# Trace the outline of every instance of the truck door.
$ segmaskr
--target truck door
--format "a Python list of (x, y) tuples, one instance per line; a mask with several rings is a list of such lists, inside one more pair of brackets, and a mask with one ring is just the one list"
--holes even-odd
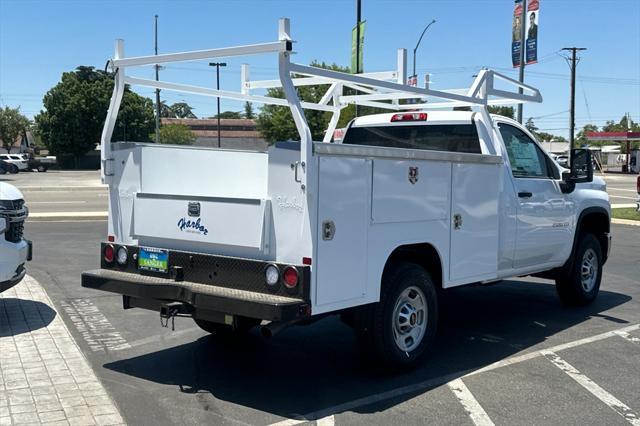
[(367, 239), (367, 232), (370, 221), (371, 175), (371, 161), (359, 158), (319, 157), (318, 229), (317, 242), (316, 282), (316, 299), (318, 306), (363, 298), (365, 294)]
[(573, 204), (566, 195), (561, 192), (559, 184), (559, 174), (552, 161), (533, 140), (522, 130), (511, 124), (500, 122), (498, 125), (510, 162), (515, 190), (515, 195), (518, 200), (517, 216), (516, 245), (514, 260), (514, 268), (520, 268), (540, 265), (552, 262), (560, 262), (565, 258), (572, 241), (571, 223)]

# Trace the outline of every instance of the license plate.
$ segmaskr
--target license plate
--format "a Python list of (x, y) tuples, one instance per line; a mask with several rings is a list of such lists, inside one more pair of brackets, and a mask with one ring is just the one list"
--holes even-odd
[(162, 249), (144, 247), (140, 247), (138, 254), (138, 268), (142, 270), (165, 273), (168, 273), (168, 250)]

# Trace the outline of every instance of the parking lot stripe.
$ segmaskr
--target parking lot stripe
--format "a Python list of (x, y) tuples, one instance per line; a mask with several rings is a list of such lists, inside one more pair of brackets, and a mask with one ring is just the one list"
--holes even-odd
[(631, 342), (636, 344), (640, 344), (640, 338), (632, 336), (632, 335), (625, 331), (616, 331), (615, 334)]
[(480, 426), (490, 426), (494, 425), (488, 415), (461, 379), (458, 378), (449, 382), (448, 385), (456, 397), (461, 403), (475, 425)]
[(333, 415), (331, 415), (320, 419), (316, 421), (316, 425), (319, 426), (333, 426), (335, 423), (335, 419)]
[(619, 329), (610, 331), (593, 336), (562, 344), (558, 345), (539, 351), (532, 352), (499, 361), (477, 370), (470, 372), (465, 376), (471, 376), (506, 366), (515, 364), (541, 356), (543, 351), (556, 352), (580, 346), (609, 338), (616, 335), (620, 332), (628, 332), (640, 329), (640, 324), (636, 324)]
[(640, 416), (625, 404), (609, 393), (555, 353), (550, 351), (542, 351), (543, 355), (553, 364), (592, 394), (624, 418), (631, 424), (635, 426), (640, 426)]

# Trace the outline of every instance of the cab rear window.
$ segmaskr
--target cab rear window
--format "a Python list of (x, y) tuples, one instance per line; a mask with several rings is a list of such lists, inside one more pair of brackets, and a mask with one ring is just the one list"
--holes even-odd
[(481, 153), (479, 138), (475, 124), (457, 124), (455, 125), (413, 125), (391, 126), (359, 127), (353, 127), (348, 129), (342, 142), (344, 144), (365, 145), (370, 146), (442, 151), (469, 153)]

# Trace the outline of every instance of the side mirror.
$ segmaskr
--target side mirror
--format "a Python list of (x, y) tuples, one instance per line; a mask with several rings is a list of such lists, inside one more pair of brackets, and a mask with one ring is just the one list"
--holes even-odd
[(576, 183), (593, 182), (593, 168), (591, 152), (587, 149), (573, 149), (571, 153), (570, 175), (572, 180)]
[(7, 220), (6, 218), (0, 218), (0, 234), (2, 234), (8, 229), (8, 225)]
[(560, 183), (560, 187), (563, 193), (571, 193), (575, 188), (575, 184), (578, 183), (592, 182), (593, 178), (593, 169), (591, 152), (587, 149), (573, 149), (571, 153), (571, 158), (570, 171), (562, 173), (562, 182)]

